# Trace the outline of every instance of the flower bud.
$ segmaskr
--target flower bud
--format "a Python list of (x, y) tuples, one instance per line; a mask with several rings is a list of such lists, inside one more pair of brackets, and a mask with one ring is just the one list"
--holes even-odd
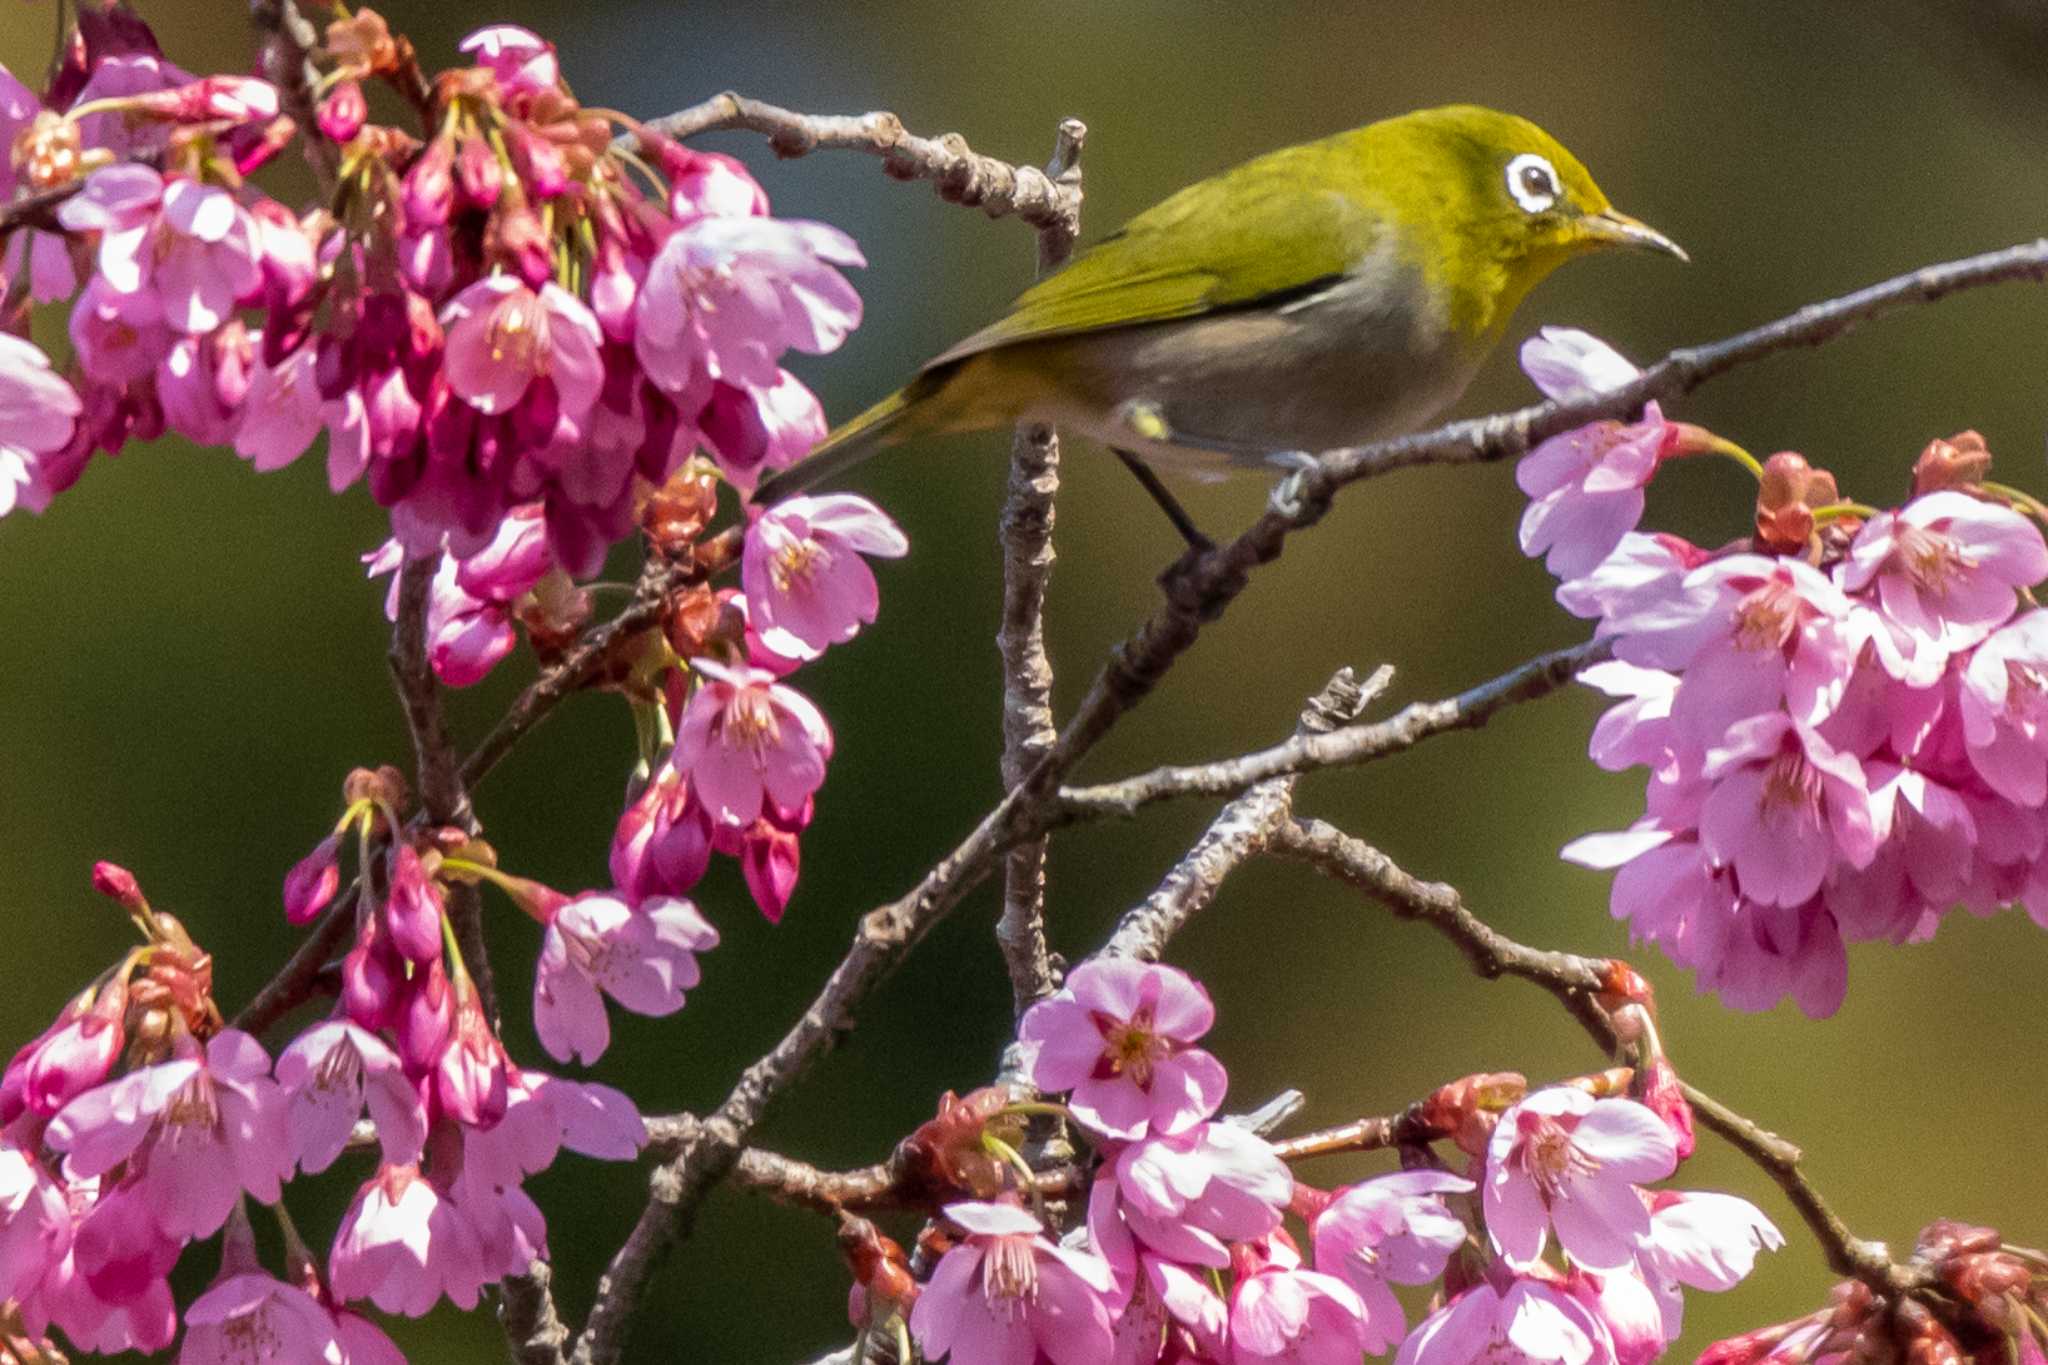
[(656, 552), (669, 559), (679, 559), (688, 552), (717, 510), (717, 477), (714, 469), (698, 461), (687, 464), (647, 497), (640, 510), (640, 521)]
[(463, 201), (472, 208), (488, 211), (496, 205), (503, 189), (504, 169), (491, 145), (481, 136), (471, 135), (464, 139), (459, 149), (455, 164), (457, 183)]
[(131, 914), (148, 915), (149, 907), (132, 873), (116, 864), (103, 860), (95, 863), (92, 872), (93, 889), (115, 901)]
[(1666, 1058), (1658, 1056), (1651, 1059), (1641, 1070), (1638, 1081), (1641, 1088), (1640, 1101), (1663, 1121), (1673, 1136), (1678, 1160), (1685, 1160), (1694, 1152), (1696, 1144), (1692, 1112), (1676, 1072)]
[(339, 144), (354, 140), (367, 118), (367, 101), (361, 85), (356, 80), (345, 80), (338, 83), (321, 103), (317, 113), (317, 124), (322, 135)]
[(321, 842), (286, 874), (283, 887), (283, 903), (288, 922), (299, 925), (309, 922), (329, 904), (339, 887), (339, 839), (331, 834)]
[(416, 850), (403, 840), (392, 845), (388, 865), (388, 887), (384, 905), (385, 920), (395, 946), (408, 959), (418, 964), (439, 960), (442, 952), (442, 900), (438, 889), (429, 877)]
[(444, 226), (451, 216), (454, 200), (453, 162), (454, 154), (452, 138), (437, 137), (430, 141), (404, 177), (404, 206), (406, 226), (414, 230)]
[(1990, 472), (1992, 457), (1982, 436), (1974, 430), (1965, 430), (1949, 438), (1931, 440), (1913, 465), (1912, 490), (1914, 497), (1945, 489), (1970, 490), (1983, 482)]
[(1836, 480), (1830, 472), (1813, 469), (1799, 453), (1788, 451), (1775, 453), (1765, 461), (1756, 506), (1755, 523), (1757, 540), (1764, 549), (1783, 554), (1803, 553), (1811, 543), (1815, 529), (1813, 509), (1840, 501)]

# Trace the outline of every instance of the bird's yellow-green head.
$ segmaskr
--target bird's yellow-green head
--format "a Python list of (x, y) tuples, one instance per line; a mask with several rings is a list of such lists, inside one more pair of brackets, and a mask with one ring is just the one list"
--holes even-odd
[(1613, 246), (1652, 250), (1686, 259), (1683, 250), (1662, 234), (1614, 208), (1582, 163), (1549, 134), (1526, 119), (1477, 106), (1459, 105), (1425, 110), (1382, 121), (1330, 141), (1353, 161), (1347, 175), (1401, 231), (1404, 249), (1421, 269), (1432, 293), (1442, 299), (1457, 330), (1490, 346), (1528, 290), (1567, 259)]

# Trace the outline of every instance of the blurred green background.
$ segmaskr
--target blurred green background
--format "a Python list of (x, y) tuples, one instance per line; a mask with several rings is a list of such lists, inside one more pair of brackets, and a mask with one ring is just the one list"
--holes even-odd
[[(1584, 325), (1644, 359), (1923, 263), (2037, 236), (2048, 221), (2048, 102), (2027, 65), (1934, 5), (1291, 3), (572, 3), (446, 1), (392, 7), (432, 68), (478, 23), (514, 20), (553, 38), (584, 101), (652, 116), (730, 87), (808, 111), (896, 110), (918, 132), (957, 129), (988, 154), (1040, 162), (1062, 115), (1088, 121), (1086, 226), (1094, 236), (1178, 186), (1258, 151), (1427, 104), (1475, 99), (1534, 117), (1582, 156), (1618, 204), (1683, 241), (1695, 264), (1617, 257), (1570, 267), (1530, 299), (1511, 341), (1545, 322)], [(17, 663), (0, 674), (3, 978), (0, 1038), (25, 1039), (130, 937), (86, 881), (93, 858), (122, 861), (216, 953), (220, 999), (236, 1008), (293, 946), (276, 899), (280, 874), (332, 823), (349, 766), (409, 758), (382, 662), (381, 592), (360, 582), (355, 557), (384, 534), (363, 491), (330, 498), (315, 459), (260, 479), (228, 454), (164, 445), (98, 464), (44, 516), (0, 524), (0, 631)], [(914, 554), (884, 569), (881, 623), (803, 676), (838, 727), (839, 752), (805, 845), (805, 881), (781, 928), (764, 924), (725, 865), (699, 896), (726, 936), (683, 1014), (661, 1023), (614, 1012), (615, 1044), (596, 1072), (653, 1110), (708, 1110), (816, 991), (864, 909), (905, 889), (997, 796), (996, 515), (1007, 441), (989, 438), (905, 451), (854, 480), (906, 525)], [(1903, 1246), (1936, 1215), (1997, 1224), (2016, 1242), (2045, 1242), (2041, 1000), (2048, 936), (2011, 914), (1953, 921), (1930, 947), (1854, 949), (1847, 1005), (1830, 1021), (1728, 1013), (1647, 952), (1673, 1054), (1688, 1077), (1807, 1146), (1812, 1176), (1858, 1232)], [(1396, 701), (1445, 694), (1584, 635), (1513, 541), (1521, 501), (1505, 467), (1409, 473), (1345, 495), (1086, 765), (1095, 778), (1269, 743), (1338, 665), (1397, 664)], [(1299, 1085), (1311, 1125), (1388, 1111), (1467, 1071), (1580, 1072), (1601, 1060), (1561, 1010), (1526, 986), (1478, 983), (1446, 945), (1289, 866), (1245, 870), (1174, 947), (1221, 1007), (1213, 1042), (1245, 1107)], [(1639, 778), (1602, 776), (1583, 757), (1597, 699), (1569, 694), (1389, 763), (1305, 782), (1299, 807), (1364, 834), (1420, 875), (1453, 880), (1495, 925), (1530, 942), (1601, 954), (1628, 951), (1605, 911), (1607, 880), (1558, 863), (1559, 845), (1639, 811)], [(2042, 450), (2048, 298), (2012, 285), (1886, 321), (1828, 349), (1745, 368), (1677, 409), (1761, 452), (1797, 447), (1868, 499), (1894, 496), (1923, 441), (1970, 425), (1985, 431), (2007, 480), (2048, 493)], [(945, 204), (848, 153), (777, 164), (755, 138), (709, 139), (753, 164), (782, 214), (833, 220), (862, 242), (869, 321), (839, 354), (799, 364), (835, 416), (850, 414), (1002, 305), (1030, 277), (1030, 233)], [(765, 1144), (830, 1167), (877, 1161), (945, 1090), (984, 1082), (1011, 1024), (986, 887), (933, 935), (761, 1134)], [(726, 1190), (659, 1275), (629, 1358), (768, 1362), (807, 1357), (844, 1338), (844, 1284), (827, 1221)], [(622, 708), (594, 698), (564, 708), (477, 795), (488, 833), (511, 867), (571, 890), (599, 883), (632, 741)], [(1067, 460), (1049, 624), (1063, 707), (1152, 600), (1172, 534), (1114, 462), (1080, 447)], [(1212, 812), (1190, 804), (1059, 840), (1050, 882), (1055, 946), (1079, 956), (1160, 876)], [(1680, 1359), (1717, 1337), (1816, 1306), (1831, 1277), (1770, 1182), (1707, 1136), (1681, 1183), (1743, 1192), (1778, 1218), (1791, 1243), (1734, 1294), (1692, 1296)], [(548, 1214), (563, 1308), (579, 1321), (596, 1275), (639, 1209), (645, 1170), (565, 1159), (534, 1188)], [(1673, 467), (1653, 495), (1653, 521), (1715, 543), (1743, 529), (1748, 490), (1730, 466)], [(249, 49), (238, 4), (143, 0), (172, 57), (194, 70), (242, 69)], [(490, 1317), (447, 1314), (395, 1329), (418, 1361), (502, 1359)], [(494, 907), (514, 1052), (541, 1061), (524, 1019), (535, 933)], [(1265, 489), (1251, 480), (1185, 493), (1201, 522), (1222, 531), (1257, 514)], [(479, 736), (528, 672), (520, 661), (451, 704), (459, 733)], [(12, 70), (42, 69), (50, 12), (18, 6), (0, 42)], [(324, 1240), (350, 1191), (346, 1175), (293, 1187), (300, 1224)], [(1505, 352), (1461, 404), (1471, 414), (1529, 399)], [(1329, 1184), (1373, 1166), (1309, 1170)]]

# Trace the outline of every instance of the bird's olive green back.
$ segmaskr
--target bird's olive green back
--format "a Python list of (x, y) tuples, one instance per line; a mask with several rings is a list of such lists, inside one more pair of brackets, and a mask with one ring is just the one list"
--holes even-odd
[(1217, 309), (1253, 304), (1339, 275), (1372, 250), (1388, 218), (1370, 191), (1369, 176), (1347, 175), (1333, 184), (1332, 162), (1365, 165), (1372, 127), (1270, 153), (1179, 191), (1078, 256), (1068, 267), (1024, 293), (1008, 316), (962, 341), (931, 363), (937, 367), (980, 352), (1023, 341), (1192, 316)]

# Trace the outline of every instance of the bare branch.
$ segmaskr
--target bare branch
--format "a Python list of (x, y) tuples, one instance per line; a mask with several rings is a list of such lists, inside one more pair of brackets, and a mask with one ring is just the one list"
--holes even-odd
[(260, 73), (279, 89), (282, 108), (299, 127), (304, 155), (314, 171), (324, 196), (331, 197), (338, 183), (339, 149), (319, 132), (313, 92), (320, 77), (311, 55), (321, 46), (321, 34), (298, 11), (292, 0), (251, 0), (249, 14), (261, 37), (259, 56)]
[[(1418, 919), (1431, 925), (1461, 949), (1474, 970), (1484, 977), (1515, 976), (1539, 985), (1561, 1002), (1611, 1056), (1619, 1049), (1613, 1025), (1597, 999), (1611, 977), (1611, 961), (1531, 948), (1499, 934), (1465, 907), (1455, 888), (1414, 878), (1377, 849), (1321, 821), (1297, 820), (1274, 835), (1273, 850), (1298, 858), (1380, 902), (1400, 918)], [(1786, 1195), (1821, 1244), (1832, 1269), (1890, 1297), (1925, 1297), (1932, 1284), (1931, 1272), (1919, 1266), (1893, 1263), (1884, 1244), (1855, 1237), (1800, 1169), (1800, 1149), (1690, 1084), (1683, 1088), (1697, 1118), (1762, 1168)], [(1946, 1311), (1944, 1304), (1929, 1302), (1938, 1314)]]
[[(1051, 706), (1053, 672), (1044, 641), (1043, 607), (1055, 557), (1052, 540), (1059, 475), (1059, 441), (1052, 428), (1029, 422), (1018, 427), (1013, 443), (1008, 495), (998, 524), (1004, 556), (1003, 611), (997, 643), (1003, 666), (1003, 748), (1001, 771), (1005, 788), (1017, 785), (1057, 740), (1057, 729)], [(1044, 927), (1046, 841), (1041, 837), (1018, 845), (1006, 855), (1004, 904), (995, 932), (1012, 985), (1014, 1013), (1018, 1015), (1054, 989)], [(1086, 131), (1080, 120), (1064, 120), (1046, 175), (1076, 191), (1076, 215), (1042, 227), (1038, 236), (1037, 267), (1040, 277), (1062, 265), (1071, 253), (1077, 223), (1081, 175), (1079, 160)]]
[(712, 131), (742, 129), (764, 134), (778, 157), (799, 157), (821, 149), (855, 149), (882, 158), (884, 172), (898, 179), (931, 181), (941, 199), (982, 209), (991, 219), (1013, 214), (1040, 231), (1055, 230), (1074, 237), (1079, 210), (1080, 187), (1034, 167), (1013, 165), (974, 152), (957, 133), (928, 138), (909, 133), (894, 113), (876, 112), (856, 116), (804, 115), (727, 91), (689, 109), (647, 122), (647, 129), (678, 140)]
[(353, 889), (339, 898), (287, 961), (230, 1022), (231, 1027), (259, 1036), (287, 1013), (320, 992), (320, 982), (329, 963), (342, 949), (354, 928), (356, 919), (356, 893)]
[(1612, 641), (1597, 640), (1541, 656), (1451, 698), (1411, 704), (1387, 720), (1322, 731), (1300, 731), (1284, 744), (1214, 763), (1163, 767), (1116, 782), (1062, 790), (1054, 818), (1059, 821), (1135, 816), (1142, 807), (1157, 801), (1182, 797), (1233, 794), (1258, 783), (1320, 769), (1359, 765), (1406, 750), (1425, 739), (1452, 730), (1482, 727), (1500, 709), (1550, 694), (1585, 668), (1608, 657)]
[(1790, 349), (1817, 347), (1872, 319), (1910, 305), (1928, 304), (1963, 290), (2014, 281), (2041, 282), (2048, 277), (2048, 238), (1911, 271), (1846, 295), (1800, 308), (1794, 313), (1720, 341), (1673, 351), (1624, 388), (1573, 403), (1544, 403), (1365, 446), (1322, 453), (1319, 472), (1308, 479), (1324, 491), (1413, 465), (1488, 462), (1517, 457), (1540, 440), (1596, 419), (1631, 414), (1648, 400), (1674, 400), (1731, 369)]
[[(1296, 778), (1289, 773), (1259, 782), (1223, 808), (1211, 825), (1146, 900), (1127, 912), (1097, 956), (1157, 960), (1169, 939), (1191, 918), (1213, 900), (1225, 878), (1247, 859), (1263, 851), (1275, 830), (1290, 818)], [(1361, 686), (1349, 668), (1341, 669), (1304, 708), (1295, 731), (1297, 738), (1330, 734), (1358, 715), (1391, 685), (1393, 669), (1383, 665)]]

